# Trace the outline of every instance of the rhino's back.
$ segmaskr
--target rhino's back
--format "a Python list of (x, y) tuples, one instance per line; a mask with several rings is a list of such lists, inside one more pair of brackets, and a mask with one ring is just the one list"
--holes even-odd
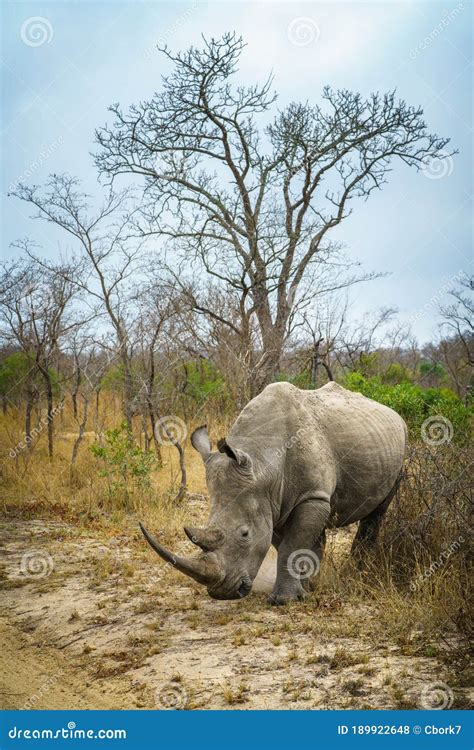
[(330, 383), (315, 391), (306, 393), (309, 408), (316, 416), (319, 425), (329, 444), (337, 465), (337, 482), (335, 501), (338, 525), (354, 521), (364, 517), (386, 497), (394, 485), (402, 467), (406, 446), (406, 426), (402, 418), (393, 410), (360, 394), (347, 390), (335, 383)]
[(335, 383), (330, 383), (316, 390), (301, 390), (288, 383), (275, 383), (268, 386), (243, 409), (228, 435), (232, 443), (256, 456), (263, 468), (281, 466), (286, 509), (316, 488), (331, 496), (333, 508), (333, 524), (344, 525), (364, 518), (383, 501), (394, 485), (402, 466), (406, 442), (406, 427), (401, 417), (391, 409), (360, 394), (347, 390)]

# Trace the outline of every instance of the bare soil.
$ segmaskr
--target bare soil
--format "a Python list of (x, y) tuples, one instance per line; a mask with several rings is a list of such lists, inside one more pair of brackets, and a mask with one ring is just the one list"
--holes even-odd
[[(141, 539), (134, 525), (118, 536), (108, 537), (104, 533), (56, 522), (22, 520), (0, 524), (2, 556), (0, 638), (0, 699), (2, 708), (69, 709), (81, 708), (292, 709), (380, 708), (423, 707), (422, 692), (439, 683), (449, 684), (446, 663), (436, 656), (426, 656), (388, 637), (382, 627), (375, 603), (345, 601), (335, 595), (319, 596), (317, 591), (304, 602), (273, 609), (265, 600), (274, 580), (274, 557), (268, 555), (251, 595), (242, 601), (221, 603), (208, 598), (205, 591), (158, 560)], [(347, 554), (351, 541), (351, 531), (331, 534), (328, 566)]]

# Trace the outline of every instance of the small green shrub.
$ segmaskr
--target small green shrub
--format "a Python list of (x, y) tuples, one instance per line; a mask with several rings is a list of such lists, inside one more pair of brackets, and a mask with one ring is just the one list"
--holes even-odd
[(388, 384), (393, 385), (412, 381), (412, 376), (408, 369), (399, 363), (391, 363), (387, 368), (381, 375), (381, 379), (384, 384)]
[[(32, 388), (35, 394), (41, 393), (44, 386), (43, 378), (36, 365), (34, 353), (15, 352), (7, 357), (0, 365), (0, 397), (8, 395), (8, 400), (20, 402), (25, 397), (25, 393), (28, 386)], [(51, 380), (53, 391), (53, 395), (56, 397), (60, 396), (59, 377), (57, 373), (53, 368), (49, 368), (49, 375)]]
[(186, 376), (185, 392), (195, 403), (199, 405), (213, 399), (221, 400), (225, 398), (227, 391), (227, 387), (224, 379), (222, 375), (210, 360), (201, 360), (197, 361), (191, 360), (183, 364)]
[(158, 467), (157, 460), (154, 454), (145, 452), (136, 443), (126, 422), (122, 422), (119, 427), (106, 431), (104, 437), (104, 443), (95, 442), (90, 447), (91, 453), (102, 462), (103, 468), (100, 475), (106, 478), (110, 499), (123, 498), (128, 505), (132, 494), (150, 489), (150, 475), (153, 469)]
[(344, 384), (346, 388), (356, 391), (397, 411), (405, 420), (410, 430), (419, 434), (420, 429), (425, 420), (432, 416), (442, 416), (451, 422), (453, 429), (453, 441), (464, 443), (469, 439), (472, 409), (464, 404), (453, 391), (447, 388), (432, 388), (424, 389), (410, 382), (402, 382), (395, 385), (384, 383), (377, 377), (367, 378), (357, 372), (352, 372), (346, 376)]

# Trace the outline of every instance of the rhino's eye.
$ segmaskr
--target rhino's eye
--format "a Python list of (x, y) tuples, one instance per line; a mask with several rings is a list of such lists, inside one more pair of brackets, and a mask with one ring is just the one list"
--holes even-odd
[(243, 528), (241, 532), (241, 537), (244, 538), (248, 538), (249, 536), (249, 529), (247, 528)]

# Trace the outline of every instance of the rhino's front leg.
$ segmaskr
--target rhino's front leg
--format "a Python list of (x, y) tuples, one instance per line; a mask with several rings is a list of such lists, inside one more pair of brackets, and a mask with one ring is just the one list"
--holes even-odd
[(273, 591), (268, 600), (270, 604), (279, 605), (285, 604), (289, 601), (304, 598), (305, 592), (302, 583), (316, 572), (319, 565), (319, 558), (314, 550), (318, 549), (318, 542), (330, 516), (330, 506), (329, 499), (312, 498), (307, 500), (295, 508), (285, 526), (283, 532), (283, 537), (278, 547), (277, 577)]

